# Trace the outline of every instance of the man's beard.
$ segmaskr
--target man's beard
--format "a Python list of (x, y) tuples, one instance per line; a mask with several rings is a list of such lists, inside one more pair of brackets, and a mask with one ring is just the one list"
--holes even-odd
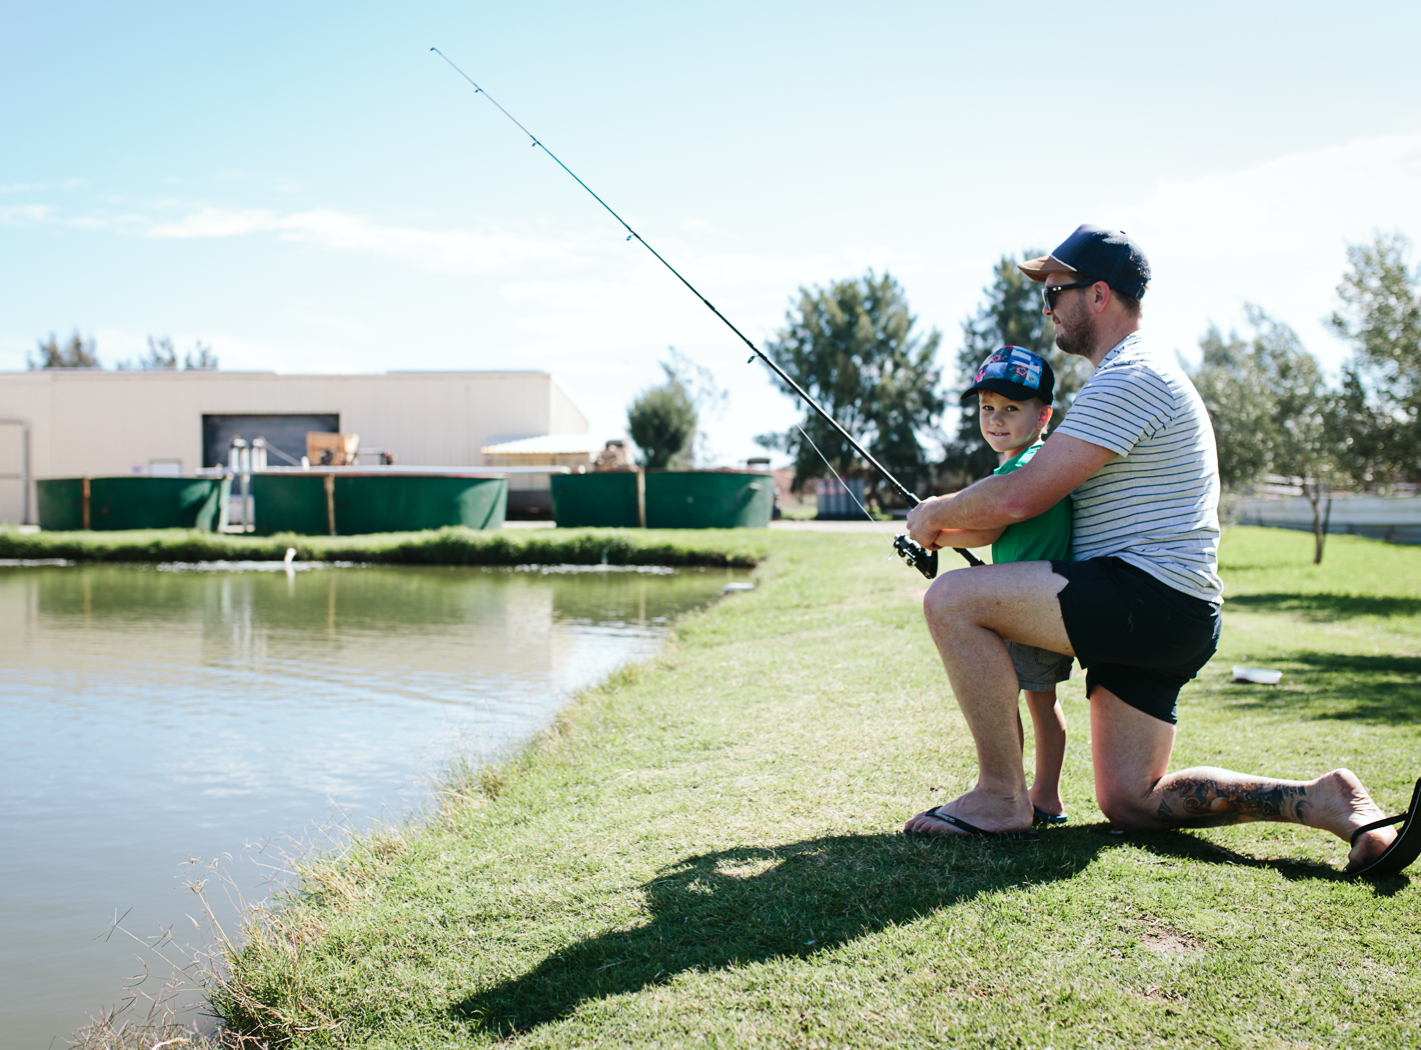
[(1066, 354), (1089, 358), (1095, 349), (1096, 333), (1095, 317), (1089, 315), (1068, 329), (1065, 324), (1056, 325), (1055, 345)]

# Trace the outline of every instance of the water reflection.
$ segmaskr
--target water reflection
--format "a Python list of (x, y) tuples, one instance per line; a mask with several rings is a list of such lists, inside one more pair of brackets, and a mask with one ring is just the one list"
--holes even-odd
[[(110, 913), (133, 907), (124, 927), (144, 935), (179, 920), (195, 906), (176, 878), (188, 856), (240, 855), (245, 843), (303, 828), (338, 808), (360, 816), (409, 806), (422, 782), (456, 747), (491, 753), (544, 726), (566, 695), (652, 649), (668, 620), (711, 599), (732, 575), (720, 572), (636, 573), (553, 573), (441, 568), (359, 568), (264, 572), (162, 571), (147, 567), (0, 568), (0, 713), (5, 720), (0, 809), (0, 905), (7, 915), (0, 964), (9, 993), (0, 1005), (0, 1043), (8, 1047), (61, 1045), (89, 1011), (115, 998), (135, 964), (122, 936), (94, 943)], [(257, 867), (239, 862), (231, 867), (248, 898), (265, 895)]]

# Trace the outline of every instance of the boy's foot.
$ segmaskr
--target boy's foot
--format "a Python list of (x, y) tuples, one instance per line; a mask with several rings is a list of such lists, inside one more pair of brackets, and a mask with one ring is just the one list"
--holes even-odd
[(1069, 819), (1068, 815), (1063, 811), (1054, 814), (1045, 812), (1038, 808), (1034, 808), (1033, 824), (1056, 825), (1063, 825), (1067, 823)]
[(1033, 806), (1036, 818), (1039, 823), (1043, 818), (1052, 823), (1065, 823), (1065, 808), (1058, 789), (1049, 792), (1040, 790), (1034, 785), (1028, 792), (1028, 796)]

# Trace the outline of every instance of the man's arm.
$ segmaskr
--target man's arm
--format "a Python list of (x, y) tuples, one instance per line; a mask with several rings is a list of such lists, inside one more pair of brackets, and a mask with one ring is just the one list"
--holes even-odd
[(910, 510), (907, 521), (910, 538), (929, 549), (955, 545), (938, 539), (942, 530), (968, 530), (982, 533), (1035, 517), (1052, 507), (1116, 456), (1112, 450), (1061, 433), (1049, 438), (1028, 464), (1010, 473), (984, 478), (958, 493), (929, 499)]

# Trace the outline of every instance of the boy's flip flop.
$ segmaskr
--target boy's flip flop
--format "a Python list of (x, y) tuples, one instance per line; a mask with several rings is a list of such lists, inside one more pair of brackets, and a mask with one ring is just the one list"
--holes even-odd
[(1354, 845), (1357, 838), (1364, 833), (1404, 821), (1402, 828), (1395, 839), (1382, 854), (1358, 869), (1347, 873), (1352, 878), (1365, 877), (1378, 878), (1399, 874), (1421, 855), (1421, 779), (1417, 780), (1409, 809), (1405, 813), (1375, 821), (1358, 828), (1352, 835), (1351, 841)]
[(1057, 814), (1048, 814), (1041, 810), (1034, 808), (1034, 814), (1033, 823), (1045, 825), (1063, 825), (1067, 823), (1069, 819), (1068, 814), (1064, 812)]
[[(921, 815), (947, 824), (961, 831), (965, 837), (994, 839), (1012, 841), (1036, 841), (1040, 837), (1035, 830), (994, 832), (982, 829), (956, 816), (940, 812), (942, 807), (938, 806), (926, 811)], [(916, 832), (919, 836), (937, 838), (945, 836), (927, 832)]]

